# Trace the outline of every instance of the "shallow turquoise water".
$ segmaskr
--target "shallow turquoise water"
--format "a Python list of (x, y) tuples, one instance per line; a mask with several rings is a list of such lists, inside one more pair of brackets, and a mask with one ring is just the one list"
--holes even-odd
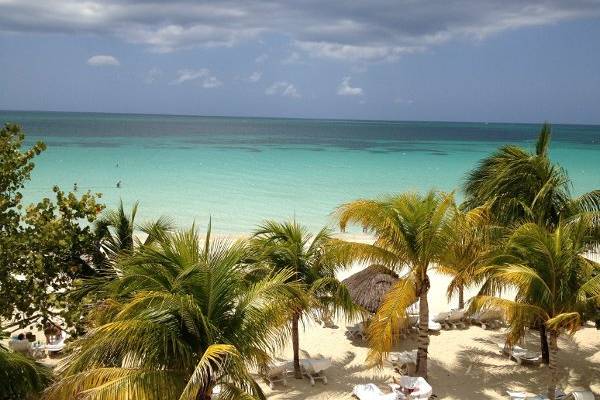
[[(413, 122), (408, 123), (187, 117), (66, 113), (0, 112), (0, 122), (16, 122), (25, 126), (29, 142), (40, 139), (48, 143), (48, 150), (39, 157), (31, 182), (23, 193), (32, 200), (48, 195), (54, 184), (70, 190), (76, 181), (80, 190), (102, 191), (105, 204), (115, 206), (121, 198), (127, 205), (139, 199), (141, 219), (170, 215), (182, 226), (196, 222), (203, 227), (211, 215), (216, 232), (248, 232), (263, 219), (294, 217), (314, 230), (331, 221), (330, 214), (337, 205), (352, 199), (408, 190), (424, 191), (432, 187), (444, 190), (458, 189), (465, 174), (479, 160), (504, 143), (517, 143), (530, 147), (540, 126), (519, 124), (472, 124)], [(569, 171), (574, 183), (573, 192), (579, 193), (600, 187), (600, 126), (555, 126), (551, 157)], [(120, 189), (115, 186), (118, 181), (123, 182)]]

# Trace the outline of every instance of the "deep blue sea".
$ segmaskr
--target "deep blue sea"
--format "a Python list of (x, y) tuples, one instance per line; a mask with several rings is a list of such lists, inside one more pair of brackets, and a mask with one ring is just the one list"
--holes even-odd
[[(195, 222), (203, 227), (211, 215), (215, 231), (226, 233), (247, 233), (265, 218), (284, 219), (294, 217), (312, 229), (331, 223), (330, 213), (340, 204), (357, 198), (411, 190), (425, 191), (432, 187), (443, 190), (459, 190), (466, 172), (498, 146), (510, 143), (532, 148), (541, 125), (534, 124), (366, 121), (177, 116), (47, 112), (16, 112), (0, 111), (0, 123), (13, 122), (22, 125), (27, 134), (27, 144), (42, 139), (48, 146), (48, 150), (38, 157), (32, 179), (23, 192), (28, 200), (36, 200), (50, 194), (53, 184), (70, 191), (77, 182), (79, 192), (87, 190), (103, 193), (103, 201), (109, 206), (116, 206), (121, 198), (127, 206), (139, 200), (141, 220), (146, 220), (162, 215), (171, 216), (179, 226), (186, 226)], [(600, 188), (600, 126), (554, 125), (551, 157), (568, 171), (573, 181), (573, 194)]]

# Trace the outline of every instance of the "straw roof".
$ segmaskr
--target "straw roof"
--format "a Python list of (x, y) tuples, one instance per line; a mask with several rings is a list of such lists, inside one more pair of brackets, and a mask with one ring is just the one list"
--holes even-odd
[(398, 279), (398, 275), (389, 269), (381, 265), (372, 265), (343, 280), (354, 302), (374, 314), (381, 304), (385, 295), (396, 282)]

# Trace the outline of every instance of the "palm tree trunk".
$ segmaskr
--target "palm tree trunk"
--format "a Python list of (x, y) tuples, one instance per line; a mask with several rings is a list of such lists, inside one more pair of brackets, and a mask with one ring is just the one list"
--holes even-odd
[(427, 295), (429, 288), (429, 280), (426, 274), (425, 278), (421, 285), (419, 297), (419, 314), (418, 347), (417, 357), (416, 374), (424, 378), (427, 378), (428, 371), (427, 364), (429, 340), (429, 331), (428, 327), (429, 323), (429, 312)]
[(545, 324), (542, 322), (539, 328), (540, 337), (540, 341), (542, 357), (542, 362), (547, 365), (549, 365), (549, 356), (548, 339)]
[(464, 287), (461, 283), (458, 288), (458, 308), (460, 309), (464, 309)]
[(555, 400), (555, 395), (558, 378), (557, 363), (558, 346), (557, 345), (557, 334), (556, 330), (550, 330), (548, 335), (549, 337), (549, 363), (550, 377), (548, 387), (548, 392), (547, 394), (550, 400)]
[(298, 330), (300, 315), (297, 311), (293, 316), (292, 321), (292, 337), (293, 351), (293, 355), (294, 375), (296, 379), (302, 379), (302, 375), (300, 367), (299, 356), (299, 328)]

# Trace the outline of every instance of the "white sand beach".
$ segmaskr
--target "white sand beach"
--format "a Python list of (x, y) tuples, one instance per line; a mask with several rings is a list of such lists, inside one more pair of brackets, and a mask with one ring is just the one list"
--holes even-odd
[[(474, 325), (462, 330), (444, 330), (436, 335), (432, 335), (429, 350), (429, 381), (437, 398), (449, 400), (507, 399), (506, 389), (519, 390), (535, 393), (544, 393), (547, 376), (547, 366), (533, 366), (519, 365), (500, 354), (497, 344), (504, 343), (503, 330), (486, 330)], [(365, 367), (365, 361), (368, 349), (365, 343), (350, 340), (345, 336), (346, 326), (345, 321), (336, 321), (337, 328), (325, 328), (313, 323), (306, 325), (300, 336), (300, 348), (312, 356), (320, 354), (326, 357), (332, 357), (334, 362), (327, 372), (328, 384), (317, 382), (312, 388), (308, 379), (297, 380), (292, 377), (288, 378), (288, 388), (278, 384), (274, 390), (263, 384), (267, 398), (275, 400), (306, 400), (350, 399), (353, 385), (374, 382), (383, 390), (387, 389), (387, 385), (397, 373), (388, 365), (381, 369)], [(560, 385), (563, 389), (588, 388), (600, 396), (600, 331), (590, 326), (580, 330), (572, 337), (563, 336), (559, 343), (559, 367), (562, 371)], [(431, 315), (457, 306), (453, 303), (448, 305), (445, 294), (449, 278), (432, 273), (431, 278), (432, 285), (429, 295)], [(532, 332), (525, 340), (524, 347), (534, 350), (539, 350), (539, 336)], [(397, 350), (407, 350), (416, 349), (416, 334), (399, 343)], [(279, 356), (283, 359), (292, 360), (291, 343)], [(339, 275), (342, 279), (360, 270), (363, 266), (357, 266)], [(466, 299), (477, 292), (473, 289), (465, 294)]]

